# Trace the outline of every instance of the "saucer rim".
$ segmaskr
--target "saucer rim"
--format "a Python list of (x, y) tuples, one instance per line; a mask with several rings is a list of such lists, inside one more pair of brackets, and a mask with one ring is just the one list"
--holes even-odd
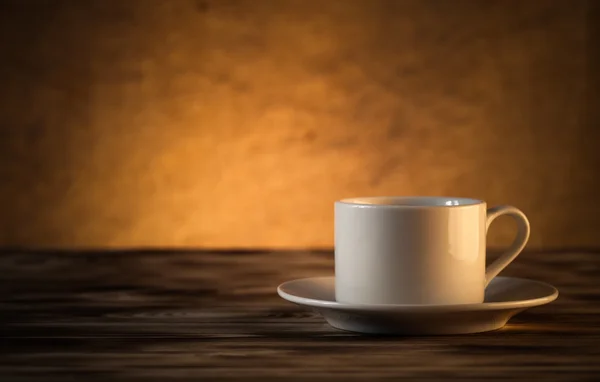
[(479, 311), (513, 309), (523, 309), (543, 305), (551, 302), (557, 299), (559, 292), (557, 288), (548, 283), (536, 280), (525, 278), (505, 276), (498, 276), (494, 279), (504, 279), (519, 280), (537, 284), (546, 288), (549, 293), (544, 296), (526, 300), (508, 301), (489, 302), (465, 304), (433, 304), (429, 305), (409, 304), (351, 304), (328, 300), (322, 300), (311, 298), (303, 297), (287, 293), (284, 289), (293, 283), (300, 283), (318, 279), (335, 279), (335, 276), (318, 276), (296, 279), (287, 281), (281, 284), (277, 288), (277, 292), (280, 297), (295, 304), (317, 308), (324, 308), (349, 311), (409, 312), (444, 311)]

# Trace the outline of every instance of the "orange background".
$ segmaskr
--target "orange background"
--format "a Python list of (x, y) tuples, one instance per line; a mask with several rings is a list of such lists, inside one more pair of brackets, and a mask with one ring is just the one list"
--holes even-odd
[[(11, 1), (4, 2), (0, 18), (0, 245), (55, 247), (269, 247), (278, 248), (331, 247), (334, 199), (371, 195), (447, 195), (483, 198), (491, 204), (514, 204), (529, 215), (533, 228), (530, 247), (600, 246), (600, 208), (597, 201), (598, 131), (596, 58), (598, 35), (592, 22), (594, 1), (289, 1), (189, 1), (185, 0), (89, 1)], [(502, 221), (490, 231), (490, 245), (504, 245), (512, 236), (512, 226)]]

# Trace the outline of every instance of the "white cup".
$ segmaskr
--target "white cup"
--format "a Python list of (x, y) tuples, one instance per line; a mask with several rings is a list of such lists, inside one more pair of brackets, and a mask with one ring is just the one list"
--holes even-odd
[[(466, 198), (442, 197), (367, 197), (341, 200), (335, 203), (335, 295), (338, 302), (356, 304), (458, 304), (483, 303), (486, 285), (511, 262), (515, 259), (525, 246), (529, 238), (530, 228), (527, 218), (520, 210), (511, 206), (500, 206), (487, 209), (484, 201)], [(510, 248), (486, 269), (486, 233), (492, 221), (497, 217), (504, 214), (512, 216), (518, 223), (517, 236)]]

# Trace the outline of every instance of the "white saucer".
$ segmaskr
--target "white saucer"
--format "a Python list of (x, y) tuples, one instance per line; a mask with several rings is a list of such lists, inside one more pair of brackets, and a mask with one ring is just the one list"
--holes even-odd
[(314, 309), (322, 315), (331, 326), (343, 330), (362, 333), (377, 334), (431, 335), (476, 333), (495, 330), (504, 326), (510, 318), (526, 309), (555, 301), (558, 295), (557, 289), (550, 285), (542, 282), (512, 277), (495, 277), (486, 288), (484, 303), (478, 304), (443, 305), (359, 305), (339, 303), (335, 299), (335, 277), (317, 277), (290, 281), (282, 284), (278, 288), (278, 295), (291, 302)]

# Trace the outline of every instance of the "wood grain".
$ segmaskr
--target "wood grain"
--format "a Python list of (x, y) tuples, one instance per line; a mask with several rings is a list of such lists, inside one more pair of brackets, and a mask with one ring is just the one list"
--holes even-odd
[(277, 284), (293, 278), (333, 274), (333, 255), (329, 252), (236, 252), (228, 253), (184, 251), (90, 252), (85, 253), (6, 251), (0, 254), (0, 381), (68, 381), (72, 380), (187, 381), (249, 379), (274, 380), (336, 379), (340, 380), (481, 378), (565, 380), (587, 380), (600, 374), (600, 297), (597, 279), (600, 269), (600, 251), (562, 251), (525, 254), (503, 274), (543, 280), (557, 286), (561, 294), (555, 303), (527, 311), (517, 316), (501, 331), (475, 335), (434, 337), (388, 337), (366, 336), (343, 332), (331, 328), (319, 316), (280, 299), (275, 292)]

